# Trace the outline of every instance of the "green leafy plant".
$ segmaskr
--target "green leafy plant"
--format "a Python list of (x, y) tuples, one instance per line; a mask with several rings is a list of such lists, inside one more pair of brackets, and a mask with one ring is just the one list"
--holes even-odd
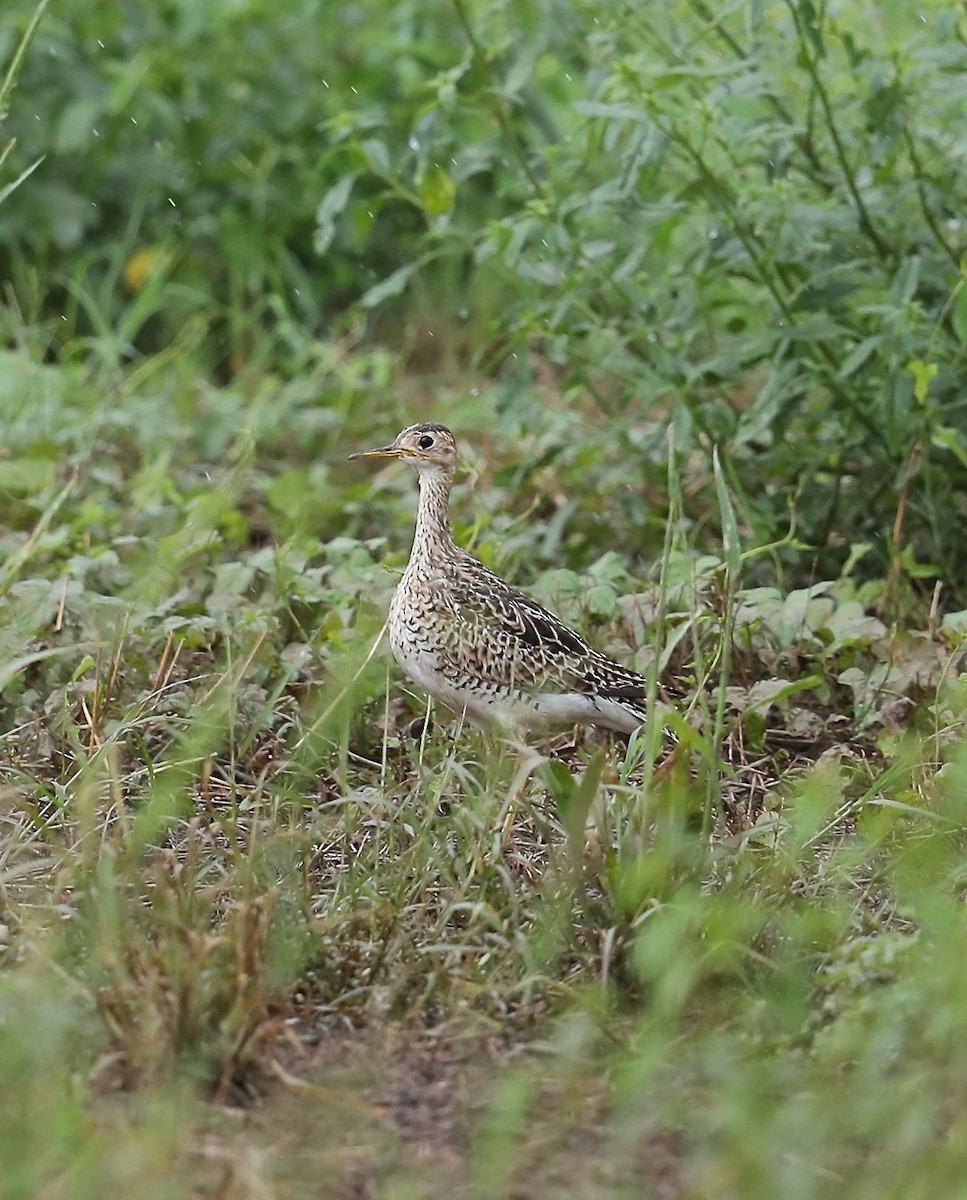
[[(22, 69), (30, 46), (49, 4), (49, 0), (38, 0), (32, 15), (15, 49), (3, 78), (0, 82), (0, 120), (8, 116), (10, 98), (16, 86), (18, 77)], [(43, 160), (40, 158), (24, 167), (16, 177), (0, 186), (0, 203), (7, 199), (37, 168)], [(0, 170), (3, 170), (7, 160), (16, 146), (16, 137), (11, 137), (0, 149)]]
[[(46, 155), (0, 206), (5, 277), (0, 327), (0, 1195), (442, 1197), (703, 1195), (903, 1198), (956, 1195), (964, 1177), (964, 617), (959, 544), (964, 296), (961, 267), (963, 21), (945, 5), (677, 2), (648, 13), (586, 1), (293, 4), (281, 14), (263, 3), (24, 3), (0, 29), (9, 111), (3, 186)], [(459, 726), (406, 685), (383, 655), (379, 629), (412, 532), (413, 478), (391, 469), (361, 478), (344, 456), (424, 414), (457, 430), (464, 464), (453, 499), (456, 538), (649, 680), (650, 722), (627, 743), (572, 729), (517, 742)]]

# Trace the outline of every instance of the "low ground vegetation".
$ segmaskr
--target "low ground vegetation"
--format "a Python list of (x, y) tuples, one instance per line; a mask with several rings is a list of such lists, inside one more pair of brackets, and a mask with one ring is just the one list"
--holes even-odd
[[(4, 33), (10, 110), (0, 213), (8, 285), (0, 312), (0, 712), (0, 1194), (5, 1196), (434, 1197), (952, 1196), (967, 1169), (963, 867), (967, 821), (962, 534), (962, 167), (963, 22), (944, 5), (841, 5), (668, 6), (653, 22), (591, 4), (291, 5), (278, 20), (255, 0), (246, 5), (62, 5), (42, 18), (21, 62), (14, 53), (34, 6)], [(416, 418), (445, 419), (459, 434), (466, 467), (454, 498), (458, 540), (654, 682), (654, 719), (632, 740), (565, 730), (524, 745), (460, 726), (403, 685), (379, 642), (385, 604), (406, 554), (415, 496), (406, 471), (361, 472), (345, 457)], [(317, 72), (322, 7), (337, 12), (342, 47), (325, 79)]]

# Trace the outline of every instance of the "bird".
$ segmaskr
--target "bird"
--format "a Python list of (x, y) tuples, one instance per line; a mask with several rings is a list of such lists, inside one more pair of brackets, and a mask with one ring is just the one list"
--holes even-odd
[(407, 426), (390, 445), (351, 454), (350, 459), (396, 459), (417, 470), (420, 495), (409, 561), (391, 599), (387, 621), (390, 649), (401, 668), (421, 689), (475, 725), (527, 731), (563, 724), (591, 724), (624, 734), (634, 733), (644, 724), (647, 682), (642, 675), (610, 659), (545, 607), (501, 577), (455, 543), (450, 524), (450, 493), (458, 458), (454, 434), (443, 424), (428, 422)]

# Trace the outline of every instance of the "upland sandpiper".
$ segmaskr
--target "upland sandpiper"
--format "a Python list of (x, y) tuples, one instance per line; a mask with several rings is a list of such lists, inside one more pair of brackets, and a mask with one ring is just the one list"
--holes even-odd
[(407, 675), (430, 695), (477, 724), (529, 729), (564, 723), (587, 723), (629, 734), (641, 726), (645, 717), (646, 680), (641, 675), (609, 659), (547, 609), (508, 583), (454, 543), (449, 518), (449, 499), (457, 458), (455, 439), (449, 429), (437, 423), (420, 423), (405, 428), (391, 445), (355, 454), (351, 458), (400, 458), (418, 471), (420, 495), (411, 557), (389, 605), (388, 630), (392, 653)]

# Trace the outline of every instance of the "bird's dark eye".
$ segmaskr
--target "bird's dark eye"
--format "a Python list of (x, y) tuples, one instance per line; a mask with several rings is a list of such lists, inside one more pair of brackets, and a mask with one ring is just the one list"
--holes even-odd
[(434, 440), (432, 436), (428, 435), (423, 435), (419, 440), (418, 444), (419, 448), (426, 450), (434, 445)]

